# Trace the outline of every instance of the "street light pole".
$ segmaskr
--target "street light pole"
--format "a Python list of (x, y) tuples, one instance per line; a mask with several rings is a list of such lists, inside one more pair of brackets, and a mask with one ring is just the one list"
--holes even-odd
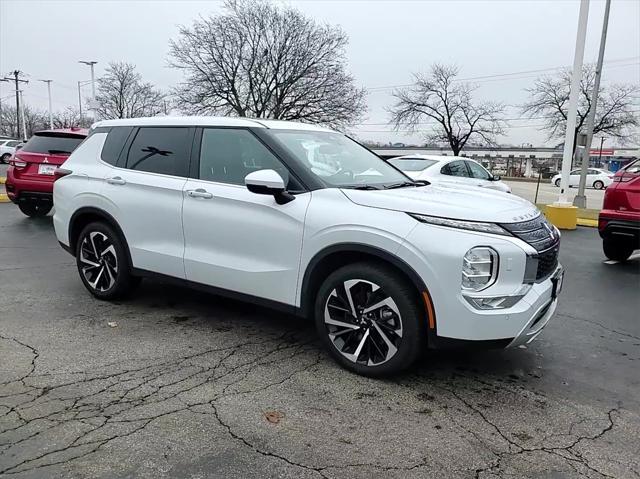
[(561, 175), (560, 193), (558, 201), (555, 205), (560, 207), (571, 206), (568, 200), (566, 192), (569, 186), (569, 177), (574, 147), (574, 135), (576, 124), (578, 96), (582, 71), (589, 7), (589, 0), (581, 0), (579, 14), (579, 18), (572, 74), (572, 77), (567, 116), (565, 137)]
[(79, 110), (80, 122), (82, 123), (83, 116), (82, 115), (82, 109), (81, 90), (81, 83), (79, 80), (77, 83), (78, 90), (78, 94)]
[(23, 94), (23, 90), (19, 90), (20, 106), (22, 121), (23, 140), (27, 140), (26, 120), (25, 118), (24, 107)]
[(591, 144), (592, 142), (600, 83), (604, 53), (605, 49), (611, 1), (612, 0), (606, 0), (601, 38), (597, 63), (591, 101), (587, 120), (586, 131), (587, 136), (584, 153), (582, 161), (578, 193), (574, 199), (573, 204), (580, 208), (587, 208), (585, 191), (587, 170), (589, 165)]
[[(96, 95), (95, 90), (95, 77), (94, 66), (99, 62), (95, 61), (80, 61), (78, 62), (89, 66), (90, 66), (91, 72), (92, 97), (92, 103), (91, 108), (95, 108)], [(94, 111), (94, 121), (95, 119), (95, 109)]]
[(49, 118), (50, 129), (53, 129), (53, 125), (52, 106), (51, 85), (52, 80), (39, 80), (46, 83), (47, 83), (48, 95)]

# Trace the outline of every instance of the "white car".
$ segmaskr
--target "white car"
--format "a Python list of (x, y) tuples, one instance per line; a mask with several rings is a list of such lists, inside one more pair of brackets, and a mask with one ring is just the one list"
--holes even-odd
[(499, 176), (494, 176), (479, 163), (468, 158), (451, 156), (419, 155), (407, 155), (386, 160), (391, 164), (415, 180), (425, 180), (431, 183), (446, 184), (488, 188), (504, 192), (511, 193), (511, 189), (508, 185), (501, 181)]
[(0, 163), (8, 163), (9, 159), (15, 152), (16, 146), (22, 142), (20, 140), (4, 139), (0, 139)]
[[(594, 168), (589, 168), (587, 171), (586, 181), (585, 185), (587, 188), (604, 189), (613, 183), (613, 178), (614, 174), (606, 170)], [(570, 171), (569, 182), (569, 187), (578, 187), (579, 185), (581, 168)], [(556, 174), (551, 181), (556, 187), (560, 187), (561, 179), (561, 174)]]
[(424, 347), (436, 348), (467, 343), (497, 347), (520, 346), (537, 336), (556, 310), (563, 270), (558, 262), (559, 234), (529, 201), (488, 190), (418, 184), (345, 135), (325, 128), (293, 122), (209, 117), (156, 117), (96, 122), (89, 135), (60, 168), (54, 186), (54, 226), (59, 243), (76, 257), (78, 273), (86, 288), (97, 298), (110, 300), (126, 294), (142, 276), (158, 276), (314, 319), (320, 336), (333, 357), (346, 368), (371, 376), (393, 373), (409, 366)]

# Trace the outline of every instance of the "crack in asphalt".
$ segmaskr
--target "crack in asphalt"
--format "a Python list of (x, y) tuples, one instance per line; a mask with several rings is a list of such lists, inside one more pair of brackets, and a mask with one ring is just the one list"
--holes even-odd
[(577, 317), (564, 313), (556, 313), (557, 316), (562, 316), (568, 318), (572, 320), (584, 322), (597, 326), (611, 333), (630, 338), (636, 340), (640, 340), (640, 336), (636, 336), (627, 332), (616, 330), (608, 327), (596, 321), (583, 318)]
[[(5, 418), (0, 424), (0, 475), (12, 475), (62, 465), (95, 454), (105, 445), (140, 432), (159, 419), (182, 412), (210, 415), (235, 442), (262, 456), (269, 457), (326, 479), (331, 476), (331, 471), (344, 471), (353, 468), (371, 468), (382, 471), (409, 471), (433, 465), (427, 456), (411, 464), (391, 465), (381, 461), (311, 465), (287, 455), (266, 448), (228, 422), (220, 410), (222, 400), (254, 394), (281, 386), (301, 374), (311, 372), (325, 362), (325, 354), (318, 349), (315, 341), (306, 340), (302, 334), (286, 333), (253, 339), (234, 345), (215, 347), (173, 357), (162, 357), (130, 367), (120, 360), (102, 367), (115, 369), (107, 373), (83, 371), (70, 373), (72, 380), (66, 380), (65, 375), (56, 373), (35, 374), (40, 354), (37, 349), (15, 338), (0, 335), (0, 340), (11, 341), (29, 351), (30, 359), (27, 372), (18, 379), (2, 382), (0, 386), (20, 388), (11, 393), (0, 396), (0, 400), (13, 402), (0, 404), (0, 419)], [(540, 446), (528, 447), (517, 441), (485, 412), (481, 404), (477, 404), (458, 389), (455, 380), (432, 381), (428, 384), (444, 393), (434, 401), (451, 422), (481, 443), (494, 459), (471, 471), (478, 479), (487, 474), (502, 475), (503, 460), (519, 455), (541, 452), (560, 458), (573, 470), (582, 475), (581, 468), (603, 477), (613, 477), (593, 466), (576, 448), (585, 442), (597, 441), (615, 427), (615, 419), (620, 413), (620, 405), (607, 411), (607, 424), (591, 434), (574, 434), (574, 428), (593, 419), (581, 418), (571, 424), (569, 432), (545, 436)], [(506, 448), (491, 442), (456, 418), (447, 404), (446, 395), (451, 396), (474, 414), (496, 434)], [(79, 429), (73, 438), (50, 445), (47, 436), (67, 426)], [(281, 372), (280, 376), (266, 379), (258, 385), (251, 383), (250, 377), (260, 367)], [(36, 454), (25, 453), (25, 445), (41, 439), (46, 445)], [(571, 438), (570, 442), (561, 446), (545, 445), (550, 439)], [(209, 387), (204, 398), (196, 396), (203, 386)], [(476, 380), (479, 384), (497, 386), (489, 380)], [(47, 379), (59, 378), (62, 382), (47, 384)]]

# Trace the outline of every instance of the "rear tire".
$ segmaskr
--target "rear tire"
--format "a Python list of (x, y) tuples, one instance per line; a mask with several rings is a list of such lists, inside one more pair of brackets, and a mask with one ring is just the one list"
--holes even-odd
[(599, 190), (604, 189), (604, 185), (603, 181), (599, 180), (598, 180), (593, 183), (593, 188)]
[(561, 179), (556, 179), (554, 183), (556, 187), (560, 187), (561, 181)]
[(6, 164), (11, 156), (12, 155), (8, 153), (4, 153), (0, 158), (0, 163)]
[(18, 206), (22, 213), (30, 217), (42, 217), (47, 215), (52, 209), (52, 205), (34, 202), (19, 202)]
[(338, 269), (327, 277), (317, 293), (314, 311), (316, 327), (323, 343), (333, 358), (345, 368), (362, 375), (376, 377), (397, 373), (409, 367), (415, 360), (426, 345), (426, 334), (422, 312), (416, 289), (406, 278), (387, 266), (368, 263), (353, 263)]
[(92, 295), (101, 300), (112, 300), (124, 297), (132, 291), (141, 280), (136, 277), (132, 276), (130, 264), (124, 239), (107, 223), (95, 222), (86, 226), (79, 235), (76, 247), (76, 261), (79, 274), (83, 283)]
[(608, 259), (623, 262), (627, 260), (630, 257), (634, 250), (633, 244), (631, 242), (613, 238), (605, 238), (603, 241), (603, 250), (605, 255)]

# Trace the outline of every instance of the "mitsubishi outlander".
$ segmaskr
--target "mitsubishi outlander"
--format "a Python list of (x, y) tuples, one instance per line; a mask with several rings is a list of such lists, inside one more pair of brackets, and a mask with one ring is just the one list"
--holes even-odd
[(456, 346), (512, 347), (530, 342), (540, 333), (555, 311), (564, 273), (558, 261), (560, 234), (532, 204), (511, 194), (457, 185), (433, 185), (413, 180), (349, 137), (326, 128), (306, 124), (271, 120), (203, 117), (161, 117), (98, 122), (55, 175), (59, 178), (54, 184), (55, 228), (60, 245), (75, 256), (80, 279), (96, 299), (111, 300), (127, 294), (143, 276), (159, 276), (312, 319), (328, 351), (341, 365), (362, 375), (379, 376), (407, 368), (423, 349)]

